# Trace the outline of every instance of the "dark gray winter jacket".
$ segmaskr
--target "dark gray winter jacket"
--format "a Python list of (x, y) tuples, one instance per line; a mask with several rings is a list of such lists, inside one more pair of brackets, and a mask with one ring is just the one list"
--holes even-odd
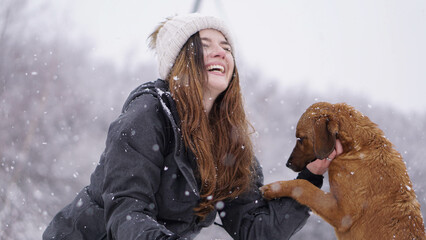
[[(98, 165), (91, 177), (90, 185), (84, 188), (73, 201), (56, 215), (43, 234), (43, 239), (87, 239), (91, 240), (104, 239), (193, 239), (202, 228), (212, 224), (219, 210), (224, 229), (235, 239), (287, 239), (302, 227), (309, 215), (309, 209), (288, 198), (267, 201), (263, 200), (258, 188), (263, 185), (263, 176), (261, 168), (257, 166), (257, 177), (253, 189), (235, 199), (230, 199), (200, 222), (193, 213), (193, 208), (199, 204), (199, 184), (196, 178), (197, 165), (191, 152), (187, 151), (182, 141), (178, 126), (179, 120), (173, 100), (167, 90), (167, 83), (161, 79), (156, 81), (143, 84), (131, 93), (123, 108), (122, 114), (110, 125), (105, 149)], [(305, 171), (298, 176), (307, 179), (318, 186), (322, 185), (322, 176), (317, 176)]]

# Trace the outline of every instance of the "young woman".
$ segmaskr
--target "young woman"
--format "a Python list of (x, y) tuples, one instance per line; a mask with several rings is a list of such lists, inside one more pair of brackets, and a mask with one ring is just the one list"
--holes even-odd
[[(234, 59), (232, 38), (225, 24), (217, 18), (198, 14), (189, 14), (170, 18), (160, 25), (151, 36), (151, 45), (156, 51), (159, 64), (160, 79), (142, 85), (133, 91), (124, 105), (122, 113), (110, 126), (105, 149), (99, 164), (92, 175), (90, 185), (84, 188), (73, 201), (56, 215), (44, 233), (43, 239), (193, 239), (201, 229), (212, 224), (218, 212), (224, 228), (233, 239), (287, 239), (303, 226), (309, 215), (309, 209), (288, 198), (265, 201), (258, 189), (263, 183), (263, 173), (254, 155), (250, 136), (251, 130), (244, 111), (237, 68)], [(321, 188), (324, 174), (330, 162), (326, 160), (316, 160), (297, 176), (306, 179)], [(329, 158), (335, 157), (335, 151)]]

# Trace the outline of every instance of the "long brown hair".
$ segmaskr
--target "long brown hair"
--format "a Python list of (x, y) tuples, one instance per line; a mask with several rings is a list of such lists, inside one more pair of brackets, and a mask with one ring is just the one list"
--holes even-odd
[[(169, 84), (170, 91), (175, 101), (181, 122), (180, 127), (185, 144), (195, 155), (197, 161), (201, 183), (200, 189), (201, 197), (201, 202), (194, 210), (197, 215), (203, 218), (215, 208), (216, 204), (226, 199), (236, 197), (248, 189), (252, 181), (252, 170), (254, 155), (250, 135), (251, 126), (246, 117), (244, 109), (237, 68), (235, 66), (233, 76), (227, 89), (218, 96), (208, 116), (203, 107), (203, 87), (207, 81), (207, 74), (204, 67), (203, 50), (199, 32), (189, 38), (181, 50), (166, 80)], [(155, 39), (159, 29), (151, 35), (151, 46), (155, 48)]]

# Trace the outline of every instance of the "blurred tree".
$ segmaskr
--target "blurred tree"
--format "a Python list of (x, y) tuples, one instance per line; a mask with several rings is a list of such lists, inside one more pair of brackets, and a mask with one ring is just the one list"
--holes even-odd
[[(58, 39), (54, 42), (47, 43), (40, 40), (37, 31), (30, 34), (31, 30), (28, 25), (27, 14), (34, 16), (41, 14), (40, 9), (32, 13), (27, 0), (3, 1), (0, 15), (1, 23), (0, 71), (1, 87), (1, 122), (2, 136), (0, 143), (2, 147), (0, 175), (2, 184), (0, 194), (2, 202), (0, 206), (0, 221), (2, 225), (0, 232), (2, 239), (28, 239), (25, 233), (39, 231), (41, 226), (40, 217), (47, 216), (46, 210), (53, 202), (43, 201), (45, 196), (56, 192), (60, 194), (65, 190), (64, 186), (72, 186), (76, 184), (69, 181), (69, 177), (54, 172), (54, 163), (61, 152), (72, 146), (68, 140), (71, 134), (71, 130), (82, 124), (76, 118), (88, 109), (84, 100), (78, 96), (78, 91), (70, 88), (72, 80), (77, 76), (73, 70), (69, 76), (64, 74), (63, 69), (68, 67), (72, 68), (88, 60), (75, 57), (74, 52), (62, 47), (66, 45), (65, 39)], [(65, 99), (74, 99), (61, 108), (57, 103), (63, 103)]]

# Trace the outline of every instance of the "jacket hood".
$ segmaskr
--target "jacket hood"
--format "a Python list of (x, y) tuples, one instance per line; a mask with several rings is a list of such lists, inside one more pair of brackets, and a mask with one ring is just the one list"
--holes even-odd
[(170, 101), (172, 99), (169, 90), (167, 82), (161, 79), (156, 79), (158, 80), (154, 81), (147, 82), (141, 85), (132, 91), (129, 95), (123, 106), (122, 111), (123, 112), (125, 112), (131, 102), (143, 94), (149, 93), (157, 97), (165, 97), (164, 96), (161, 95), (166, 95), (165, 98), (166, 97), (170, 98)]

